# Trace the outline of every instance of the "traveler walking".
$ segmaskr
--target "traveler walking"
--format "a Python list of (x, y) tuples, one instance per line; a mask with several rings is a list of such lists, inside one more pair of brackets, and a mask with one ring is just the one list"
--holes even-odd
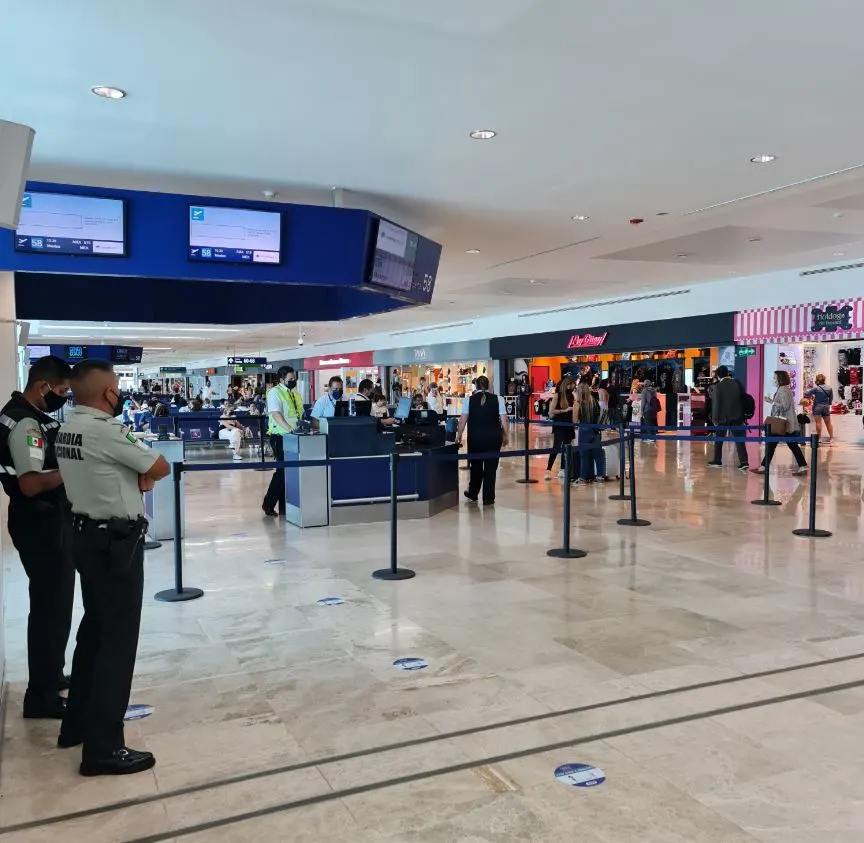
[[(794, 403), (794, 398), (791, 388), (791, 380), (788, 372), (779, 370), (774, 374), (774, 381), (777, 388), (773, 398), (765, 395), (765, 401), (771, 403), (771, 409), (768, 422), (771, 427), (771, 419), (777, 419), (780, 427), (785, 419), (785, 431), (772, 429), (771, 436), (783, 436), (796, 437), (801, 432)], [(804, 474), (807, 470), (806, 460), (798, 444), (794, 442), (786, 442), (797, 463), (795, 474)], [(765, 456), (760, 467), (756, 469), (756, 473), (763, 473), (768, 469), (778, 444), (777, 442), (766, 442)]]
[(490, 506), (495, 504), (496, 480), (499, 457), (487, 455), (497, 453), (509, 444), (507, 428), (508, 420), (504, 398), (491, 392), (488, 378), (482, 374), (475, 380), (476, 390), (468, 401), (463, 403), (463, 412), (457, 429), (456, 444), (460, 447), (467, 425), (467, 443), (469, 453), (485, 455), (479, 459), (469, 460), (470, 475), (468, 489), (464, 492), (465, 498), (476, 503), (482, 491), (484, 506)]
[(807, 398), (812, 402), (811, 413), (815, 421), (817, 435), (822, 438), (823, 421), (828, 434), (824, 441), (831, 443), (834, 435), (831, 414), (831, 407), (833, 403), (833, 388), (825, 386), (826, 378), (824, 374), (817, 374), (814, 380), (815, 386), (804, 393), (802, 404)]
[(640, 398), (641, 405), (640, 426), (642, 429), (642, 438), (647, 441), (654, 441), (656, 437), (660, 404), (656, 391), (651, 380), (646, 378), (643, 382)]
[[(715, 443), (713, 460), (707, 465), (718, 468), (722, 466), (722, 457), (724, 441), (727, 434), (740, 441), (747, 434), (744, 430), (730, 431), (730, 428), (743, 427), (745, 423), (744, 392), (742, 385), (731, 376), (727, 366), (721, 365), (716, 372), (718, 380), (713, 390), (712, 419), (715, 426)], [(739, 471), (745, 472), (749, 470), (749, 459), (745, 443), (741, 441), (735, 442), (739, 466)]]

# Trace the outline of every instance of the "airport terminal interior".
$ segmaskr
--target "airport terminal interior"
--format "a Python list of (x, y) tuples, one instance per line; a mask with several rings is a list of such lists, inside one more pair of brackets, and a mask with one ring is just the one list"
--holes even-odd
[[(864, 171), (864, 118), (855, 107), (864, 7), (836, 0), (803, 11), (776, 0), (753, 4), (629, 3), (626, 12), (577, 0), (315, 0), (125, 4), (48, 1), (8, 9), (0, 36), (0, 320), (0, 680), (0, 843), (337, 843), (784, 843), (864, 841), (861, 746), (864, 735)], [(34, 690), (46, 639), (45, 600), (73, 617), (55, 693)], [(94, 551), (84, 535), (140, 525), (122, 565), (143, 570), (143, 601), (116, 567), (115, 533)], [(63, 560), (77, 568), (74, 599), (62, 599)], [(102, 631), (91, 671), (82, 655), (94, 627)], [(80, 433), (85, 418), (115, 441)]]

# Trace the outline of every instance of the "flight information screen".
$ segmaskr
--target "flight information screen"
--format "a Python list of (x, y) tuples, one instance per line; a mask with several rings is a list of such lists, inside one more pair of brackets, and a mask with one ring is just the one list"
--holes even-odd
[(14, 249), (20, 252), (117, 257), (126, 256), (125, 231), (125, 209), (123, 200), (68, 194), (42, 193), (29, 190), (23, 194), (19, 224), (15, 232)]
[(188, 256), (190, 260), (211, 262), (275, 264), (281, 263), (281, 237), (282, 213), (233, 208), (192, 205), (189, 211), (189, 239)]
[(421, 304), (430, 303), (433, 294), (441, 252), (441, 246), (417, 234), (382, 219), (378, 223), (368, 284), (403, 300)]

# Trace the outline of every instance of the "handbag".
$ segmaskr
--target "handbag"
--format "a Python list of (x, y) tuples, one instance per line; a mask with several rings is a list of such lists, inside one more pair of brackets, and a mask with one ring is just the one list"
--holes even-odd
[(771, 436), (782, 436), (788, 434), (788, 422), (785, 417), (771, 416), (765, 417), (765, 423), (768, 425)]
[(800, 426), (806, 425), (811, 423), (811, 419), (809, 415), (802, 412), (797, 415), (797, 420)]

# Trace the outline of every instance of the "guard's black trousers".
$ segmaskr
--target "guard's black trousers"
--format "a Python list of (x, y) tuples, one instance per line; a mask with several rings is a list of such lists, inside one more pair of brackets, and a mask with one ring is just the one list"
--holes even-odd
[(29, 682), (26, 697), (34, 701), (41, 699), (56, 699), (58, 692), (58, 684), (63, 672), (66, 649), (71, 629), (75, 582), (75, 570), (72, 559), (70, 540), (71, 518), (64, 507), (50, 507), (40, 510), (28, 504), (20, 504), (11, 501), (9, 511), (9, 532), (29, 580), (28, 653)]
[[(469, 483), (468, 490), (469, 496), (476, 499), (482, 491), (482, 502), (487, 505), (495, 503), (497, 471), (499, 466), (499, 457), (485, 459), (469, 460)], [(468, 453), (482, 454), (500, 452), (502, 446), (500, 437), (492, 439), (490, 438), (468, 439)]]
[(85, 759), (99, 759), (124, 746), (124, 719), (129, 701), (137, 650), (143, 594), (143, 543), (139, 543), (128, 565), (121, 568), (111, 563), (106, 532), (95, 528), (79, 531), (75, 526), (72, 539), (73, 557), (80, 576), (84, 613), (77, 635), (77, 642), (73, 659), (71, 684), (62, 729), (65, 734), (84, 737), (83, 755)]
[[(264, 499), (264, 508), (270, 510), (278, 508), (281, 513), (285, 511), (285, 489), (284, 468), (276, 468)], [(269, 437), (272, 450), (276, 461), (283, 461), (284, 457), (283, 439), (282, 435), (271, 434)]]

